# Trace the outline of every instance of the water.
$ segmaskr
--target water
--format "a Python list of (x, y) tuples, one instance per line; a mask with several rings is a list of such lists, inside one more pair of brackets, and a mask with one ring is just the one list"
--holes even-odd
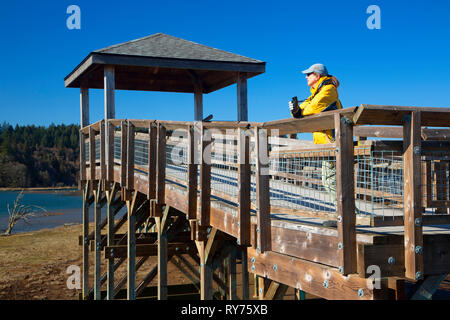
[[(13, 233), (32, 231), (60, 226), (73, 223), (82, 224), (82, 197), (79, 192), (55, 191), (47, 191), (45, 192), (24, 192), (23, 196), (20, 203), (26, 205), (33, 205), (45, 208), (50, 216), (42, 217), (32, 217), (29, 224), (19, 221), (14, 228)], [(17, 196), (20, 192), (10, 191), (5, 192), (0, 192), (0, 232), (3, 233), (7, 226), (9, 216), (7, 206), (8, 202), (11, 209)], [(93, 221), (94, 210), (91, 205), (90, 214), (90, 221)], [(102, 219), (106, 217), (106, 209), (102, 207)]]

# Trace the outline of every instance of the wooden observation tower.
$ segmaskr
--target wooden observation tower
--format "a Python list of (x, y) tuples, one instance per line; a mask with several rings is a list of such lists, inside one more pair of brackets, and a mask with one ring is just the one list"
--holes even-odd
[[(260, 123), (248, 122), (247, 97), (247, 79), (265, 72), (264, 62), (159, 33), (91, 52), (65, 79), (65, 87), (80, 88), (80, 185), (83, 191), (83, 233), (80, 238), (83, 254), (83, 299), (119, 298), (122, 287), (126, 286), (126, 299), (145, 296), (153, 279), (157, 279), (154, 296), (160, 299), (175, 297), (167, 275), (168, 262), (173, 263), (191, 280), (195, 292), (203, 299), (282, 299), (291, 290), (295, 298), (302, 299), (305, 293), (325, 299), (371, 299), (430, 298), (450, 270), (450, 146), (449, 137), (450, 109), (367, 105), (322, 113), (301, 119), (286, 119)], [(194, 121), (179, 121), (115, 119), (115, 89), (194, 93)], [(203, 95), (233, 84), (237, 86), (237, 121), (203, 121)], [(308, 144), (284, 135), (335, 129), (336, 143), (322, 145)], [(104, 89), (105, 119), (89, 124), (89, 89)], [(137, 274), (152, 255), (158, 262), (136, 282)], [(333, 168), (334, 185), (324, 184), (324, 167)], [(94, 252), (94, 278), (92, 288), (89, 281), (90, 251)], [(114, 273), (125, 262), (127, 267), (126, 276), (118, 279)], [(89, 231), (89, 211), (92, 204), (94, 212), (94, 231)], [(106, 207), (108, 217), (101, 219), (101, 207)], [(118, 214), (124, 207), (127, 213), (118, 219)], [(102, 274), (102, 260), (107, 263)], [(251, 282), (256, 290), (251, 295)]]

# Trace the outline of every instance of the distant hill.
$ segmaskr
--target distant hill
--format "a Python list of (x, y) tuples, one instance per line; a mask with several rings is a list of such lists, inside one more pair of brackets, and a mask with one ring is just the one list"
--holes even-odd
[(48, 127), (36, 126), (16, 126), (14, 127), (7, 123), (3, 123), (0, 127), (0, 187), (46, 187), (73, 186), (77, 184), (77, 174), (79, 166), (79, 125), (56, 125), (52, 124)]

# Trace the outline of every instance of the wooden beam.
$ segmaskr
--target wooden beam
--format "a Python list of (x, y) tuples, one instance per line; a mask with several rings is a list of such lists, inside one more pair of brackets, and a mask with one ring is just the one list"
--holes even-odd
[(335, 114), (336, 157), (336, 193), (338, 224), (338, 236), (339, 240), (338, 244), (340, 267), (340, 271), (345, 275), (357, 272), (357, 266), (356, 229), (355, 230), (356, 221), (354, 191), (354, 169), (353, 126), (350, 119), (339, 114)]
[(95, 180), (95, 170), (96, 166), (95, 157), (95, 132), (93, 128), (91, 127), (89, 130), (89, 163), (90, 169), (89, 167), (90, 175), (90, 180)]
[(201, 86), (197, 85), (195, 85), (194, 90), (194, 121), (202, 121), (203, 117), (203, 90)]
[(120, 183), (122, 188), (126, 187), (127, 178), (127, 146), (128, 138), (127, 140), (128, 130), (128, 126), (126, 121), (122, 121), (121, 124), (121, 155), (120, 176)]
[(157, 181), (156, 177), (157, 177), (156, 171), (157, 165), (157, 140), (158, 130), (155, 123), (149, 123), (149, 134), (148, 157), (148, 199), (156, 199), (156, 189)]
[(114, 66), (108, 65), (104, 65), (104, 99), (105, 115), (105, 119), (115, 119), (115, 71)]
[(248, 131), (244, 131), (243, 129), (238, 129), (238, 148), (239, 152), (238, 157), (239, 157), (238, 178), (238, 217), (239, 231), (238, 244), (244, 246), (250, 245), (250, 209), (251, 205), (250, 192), (251, 177), (250, 156), (250, 138), (248, 135)]
[(107, 174), (106, 179), (111, 182), (114, 180), (114, 140), (115, 126), (110, 122), (106, 122), (107, 129), (106, 132), (107, 138), (105, 142), (107, 146), (106, 150), (107, 154), (106, 158), (107, 164)]
[(105, 181), (106, 177), (106, 165), (105, 152), (106, 148), (105, 143), (106, 139), (105, 134), (105, 123), (103, 120), (100, 125), (100, 179)]
[(168, 243), (167, 234), (165, 226), (169, 213), (169, 206), (166, 206), (162, 217), (155, 217), (155, 221), (157, 226), (158, 240), (157, 251), (158, 249), (158, 300), (167, 300), (167, 276), (168, 254)]
[(247, 91), (247, 76), (245, 72), (238, 72), (237, 75), (237, 81), (236, 79), (237, 87), (237, 120), (240, 121), (248, 121), (248, 114)]
[(82, 233), (83, 239), (83, 279), (82, 296), (85, 301), (88, 297), (89, 291), (89, 243), (88, 239), (89, 231), (89, 205), (88, 201), (89, 195), (89, 183), (84, 183), (83, 194), (83, 235)]
[(81, 87), (80, 90), (80, 128), (83, 128), (89, 125), (89, 89), (85, 87)]
[(154, 213), (155, 217), (162, 216), (162, 207), (165, 203), (165, 180), (166, 158), (166, 128), (160, 124), (158, 125), (157, 156), (157, 183), (156, 212)]
[(387, 283), (384, 279), (380, 281), (381, 289), (370, 289), (367, 285), (367, 279), (352, 274), (347, 276), (341, 275), (337, 269), (328, 267), (317, 263), (307, 261), (272, 252), (259, 253), (249, 246), (248, 251), (248, 261), (254, 273), (260, 276), (265, 276), (270, 279), (326, 299), (336, 299), (343, 300), (347, 299), (356, 300), (364, 300), (385, 299), (387, 292)]
[[(107, 201), (107, 226), (108, 224), (107, 233), (107, 245), (110, 246), (114, 245), (114, 212), (113, 200), (114, 200), (117, 189), (117, 186), (114, 182), (111, 191), (106, 191)], [(114, 267), (115, 261), (114, 256), (109, 257), (107, 263), (107, 295), (106, 299), (110, 300), (114, 299)]]
[(95, 243), (94, 266), (94, 300), (101, 300), (101, 286), (100, 282), (101, 274), (101, 225), (100, 227), (101, 219), (101, 214), (100, 199), (102, 191), (101, 184), (102, 183), (98, 183), (97, 190), (94, 190), (95, 203), (94, 216), (94, 221), (95, 235), (94, 239)]
[(126, 164), (127, 172), (126, 185), (127, 189), (131, 191), (135, 189), (135, 179), (134, 175), (135, 157), (135, 126), (131, 123), (129, 121), (127, 128), (128, 128), (127, 139), (127, 160)]
[[(135, 300), (135, 289), (136, 267), (136, 234), (135, 236), (136, 228), (136, 219), (135, 210), (136, 200), (138, 193), (136, 190), (133, 195), (132, 200), (127, 200), (127, 213), (128, 217), (127, 232), (127, 280), (127, 300)], [(131, 192), (130, 190), (125, 192)]]
[(213, 296), (213, 289), (212, 285), (213, 275), (213, 270), (210, 262), (209, 264), (206, 263), (205, 248), (205, 241), (196, 241), (196, 245), (199, 253), (200, 259), (200, 274), (201, 296), (201, 300), (212, 300)]
[(267, 134), (267, 130), (259, 128), (255, 128), (255, 133), (256, 163), (256, 200), (257, 222), (257, 247), (261, 252), (270, 251), (271, 249), (271, 232), (270, 209), (269, 171), (268, 145)]
[(81, 182), (86, 181), (86, 135), (82, 132), (80, 131), (79, 135), (80, 137), (80, 180)]
[(211, 135), (210, 131), (202, 127), (201, 132), (202, 132), (201, 139), (200, 162), (201, 160), (200, 171), (200, 187), (201, 191), (200, 196), (200, 208), (198, 218), (199, 222), (199, 226), (206, 227), (210, 225), (210, 208), (211, 180)]
[(421, 112), (415, 111), (404, 118), (404, 134), (403, 132), (404, 142), (403, 168), (404, 176), (403, 184), (404, 194), (404, 226), (405, 262), (405, 276), (410, 279), (421, 280), (424, 274), (423, 253), (422, 215), (421, 190), (421, 116)]
[(187, 198), (186, 200), (188, 204), (188, 219), (197, 219), (197, 200), (198, 178), (198, 172), (197, 145), (198, 145), (197, 141), (198, 135), (195, 130), (193, 126), (188, 126), (188, 162), (187, 166), (188, 174), (188, 187)]

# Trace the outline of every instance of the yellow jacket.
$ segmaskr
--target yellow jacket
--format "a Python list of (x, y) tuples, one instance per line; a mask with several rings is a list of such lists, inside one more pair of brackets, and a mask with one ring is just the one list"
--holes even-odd
[[(320, 78), (315, 87), (310, 89), (311, 93), (311, 96), (299, 105), (303, 116), (306, 116), (319, 113), (321, 112), (331, 105), (335, 103), (337, 108), (340, 109), (342, 108), (339, 98), (336, 86), (332, 83), (328, 84), (322, 86), (317, 94), (316, 93), (322, 82), (327, 80), (331, 80), (332, 78), (328, 76), (325, 76)], [(313, 139), (315, 144), (323, 144), (330, 143), (334, 142), (333, 130), (327, 130), (323, 131), (313, 132)], [(291, 113), (293, 117), (295, 115)]]

